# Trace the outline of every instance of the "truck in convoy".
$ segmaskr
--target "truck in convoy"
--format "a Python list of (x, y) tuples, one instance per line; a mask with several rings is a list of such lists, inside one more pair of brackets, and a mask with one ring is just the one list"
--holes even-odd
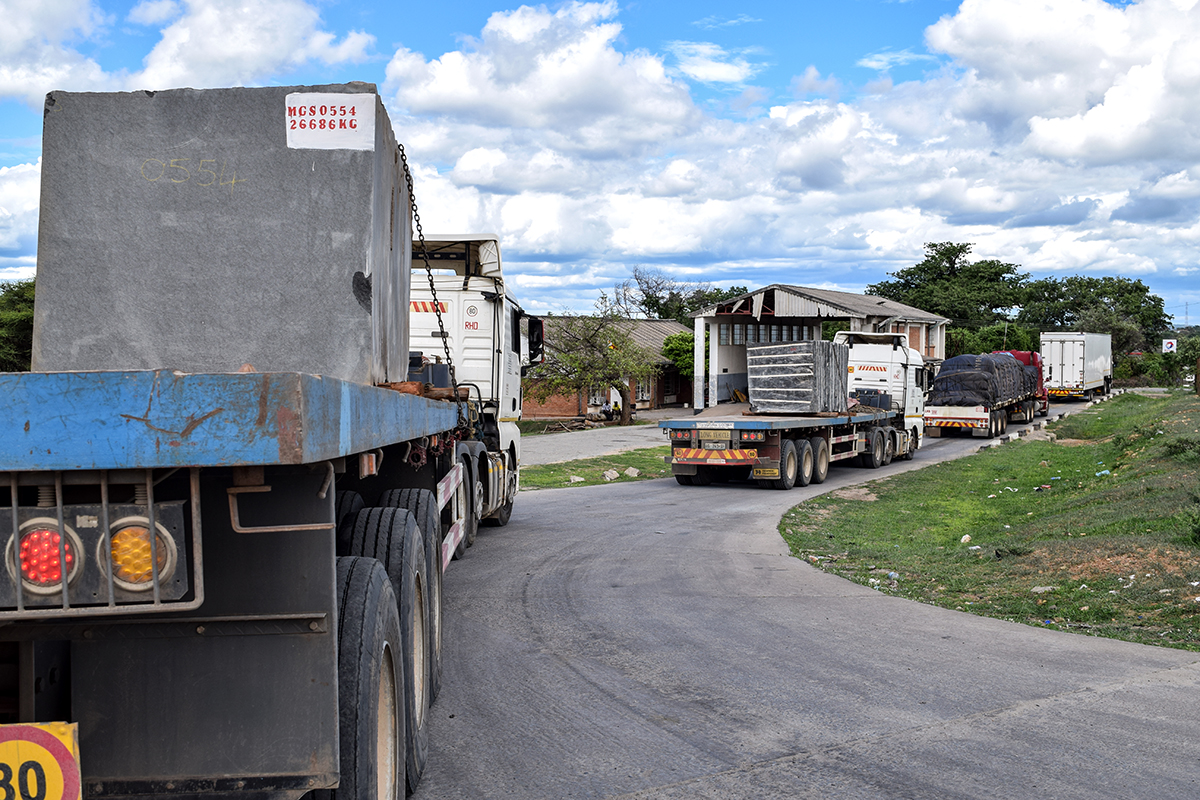
[(754, 478), (761, 488), (787, 489), (825, 481), (831, 464), (854, 459), (861, 467), (880, 468), (896, 458), (911, 459), (921, 443), (925, 371), (921, 355), (906, 345), (904, 337), (890, 333), (838, 332), (833, 340), (747, 345), (749, 411), (734, 414), (715, 406), (691, 418), (660, 421), (673, 451), (666, 459), (679, 485), (691, 486)]
[(945, 432), (969, 431), (973, 436), (991, 439), (1005, 432), (1009, 421), (1031, 422), (1042, 403), (1039, 396), (1040, 364), (1035, 354), (1024, 354), (1031, 363), (1027, 363), (1010, 351), (988, 354), (955, 356), (945, 361), (934, 379), (926, 401), (924, 423), (926, 436), (940, 437)]
[(1041, 337), (1041, 353), (1045, 366), (1047, 388), (1051, 397), (1092, 399), (1096, 394), (1108, 394), (1111, 390), (1113, 374), (1111, 335), (1077, 332), (1042, 332)]
[[(526, 318), (505, 288), (494, 236), (413, 240), (412, 174), (373, 84), (48, 95), (45, 108), (32, 372), (0, 375), (8, 422), (0, 428), (4, 570), (0, 574), (0, 767), (12, 797), (294, 798), (330, 789), (337, 798), (401, 798), (418, 784), (427, 758), (429, 714), (442, 677), (442, 571), (472, 538), (479, 519), (507, 523), (518, 481), (519, 373), (538, 356), (540, 321)], [(410, 296), (411, 282), (430, 279), (422, 262), (429, 251), (453, 251), (461, 276)], [(409, 303), (433, 302), (438, 337)], [(466, 341), (479, 330), (489, 338), (487, 351), (473, 351)]]
[(1040, 352), (1036, 351), (1006, 350), (1002, 351), (993, 351), (993, 355), (1004, 353), (1010, 354), (1026, 367), (1031, 367), (1035, 370), (1029, 374), (1036, 375), (1036, 388), (1034, 398), (1036, 402), (1035, 413), (1040, 416), (1047, 416), (1049, 408), (1049, 395), (1045, 382), (1044, 362)]

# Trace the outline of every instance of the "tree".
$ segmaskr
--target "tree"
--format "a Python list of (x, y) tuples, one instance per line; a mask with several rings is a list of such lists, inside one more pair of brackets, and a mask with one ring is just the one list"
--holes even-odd
[(594, 387), (617, 387), (621, 397), (621, 425), (631, 424), (631, 394), (629, 382), (650, 379), (657, 371), (657, 353), (636, 344), (631, 334), (631, 323), (606, 296), (600, 295), (593, 314), (578, 316), (550, 316), (546, 318), (546, 360), (528, 373), (530, 394), (542, 400), (554, 394), (575, 394), (588, 391)]
[(1150, 293), (1148, 287), (1140, 281), (1122, 277), (1098, 277), (1070, 276), (1063, 279), (1048, 278), (1029, 283), (1018, 321), (1045, 330), (1070, 330), (1112, 334), (1114, 355), (1145, 349), (1170, 330), (1170, 316), (1165, 313), (1163, 299)]
[(957, 323), (973, 326), (985, 325), (1006, 319), (1009, 309), (1019, 306), (1025, 297), (1024, 288), (1029, 278), (1028, 274), (1018, 272), (1018, 265), (989, 259), (972, 262), (967, 259), (973, 246), (969, 243), (942, 242), (925, 244), (925, 258), (916, 265), (890, 274), (895, 280), (869, 285), (866, 290), (867, 294), (883, 297), (949, 318)]
[(0, 371), (7, 372), (29, 371), (31, 363), (34, 300), (35, 292), (35, 280), (29, 280), (0, 283)]
[(694, 332), (680, 332), (669, 336), (664, 339), (662, 354), (676, 366), (680, 375), (686, 378), (691, 378), (694, 374)]
[(635, 265), (632, 271), (632, 277), (615, 285), (614, 303), (625, 316), (658, 319), (673, 319), (689, 327), (693, 324), (691, 314), (707, 306), (748, 293), (747, 287), (731, 287), (727, 289), (716, 289), (706, 282), (688, 282), (680, 281), (660, 269)]

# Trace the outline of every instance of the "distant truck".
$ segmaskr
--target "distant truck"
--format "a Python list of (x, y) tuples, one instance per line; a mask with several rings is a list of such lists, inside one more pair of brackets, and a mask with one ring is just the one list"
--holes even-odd
[[(411, 173), (375, 86), (354, 83), (337, 85), (113, 93), (51, 92), (45, 105), (32, 373), (0, 374), (7, 423), (0, 427), (0, 526), (7, 570), (0, 570), (0, 738), (0, 775), (10, 797), (44, 797), (61, 786), (69, 797), (291, 800), (331, 788), (339, 798), (402, 798), (417, 786), (428, 756), (428, 725), (442, 675), (442, 570), (471, 540), (480, 519), (506, 524), (519, 480), (519, 371), (537, 357), (538, 323), (524, 317), (504, 284), (495, 237), (449, 237), (414, 243)], [(455, 271), (432, 291), (410, 293), (410, 282), (428, 281), (423, 261), (430, 247)], [(487, 346), (472, 349), (457, 334), (478, 330)], [(413, 314), (411, 301), (432, 305)]]
[(1097, 394), (1108, 394), (1111, 390), (1113, 375), (1111, 335), (1076, 332), (1043, 332), (1041, 336), (1041, 354), (1045, 365), (1046, 383), (1050, 397), (1091, 399)]
[(1009, 421), (1031, 422), (1042, 402), (1039, 396), (1040, 369), (1034, 354), (1025, 353), (1028, 363), (1008, 351), (990, 354), (957, 356), (944, 361), (930, 389), (924, 412), (924, 428), (926, 435), (937, 437), (948, 431), (969, 431), (975, 437), (992, 438), (1005, 432)]
[(1049, 408), (1049, 394), (1046, 386), (1044, 364), (1041, 354), (1037, 351), (1007, 350), (1003, 351), (993, 351), (993, 354), (1007, 353), (1011, 355), (1027, 367), (1033, 367), (1036, 371), (1037, 379), (1035, 399), (1037, 403), (1036, 412), (1038, 416), (1047, 416)]
[[(700, 486), (733, 480), (755, 479), (761, 488), (786, 489), (825, 481), (831, 463), (853, 460), (869, 469), (883, 467), (896, 458), (911, 459), (920, 446), (925, 372), (921, 354), (905, 345), (903, 336), (885, 333), (838, 332), (833, 342), (812, 341), (761, 345), (748, 349), (750, 406), (774, 410), (737, 414), (704, 412), (697, 417), (660, 421), (673, 451), (666, 459), (679, 485)], [(766, 374), (770, 380), (757, 382), (756, 370)], [(821, 394), (823, 402), (813, 400)]]

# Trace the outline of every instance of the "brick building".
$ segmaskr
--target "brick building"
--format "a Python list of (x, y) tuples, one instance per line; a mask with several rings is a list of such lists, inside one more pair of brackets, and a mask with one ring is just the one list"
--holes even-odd
[[(673, 320), (629, 320), (630, 334), (636, 344), (658, 354), (658, 373), (648, 381), (630, 381), (629, 387), (636, 409), (649, 409), (670, 406), (690, 405), (692, 401), (692, 380), (680, 375), (677, 367), (661, 353), (665, 339), (670, 335), (689, 332), (688, 328)], [(588, 392), (575, 395), (554, 395), (539, 403), (526, 392), (522, 414), (525, 419), (545, 419), (581, 416), (591, 411), (597, 411), (606, 400), (615, 403), (619, 402), (619, 393), (615, 387), (594, 387)], [(551, 318), (546, 320), (545, 335), (547, 346), (552, 346), (553, 327)]]

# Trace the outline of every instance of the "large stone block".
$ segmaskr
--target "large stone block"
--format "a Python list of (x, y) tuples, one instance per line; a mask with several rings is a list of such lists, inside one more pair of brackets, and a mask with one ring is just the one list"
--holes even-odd
[(367, 383), (403, 380), (407, 369), (411, 235), (408, 193), (391, 124), (373, 84), (116, 93), (50, 93), (45, 111), (33, 366), (38, 371), (81, 370), (176, 369), (188, 372), (232, 372), (248, 362), (258, 371), (296, 371)]

